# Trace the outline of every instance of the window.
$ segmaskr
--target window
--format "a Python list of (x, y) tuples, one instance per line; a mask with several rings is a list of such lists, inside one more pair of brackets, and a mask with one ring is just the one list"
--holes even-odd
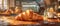
[(2, 0), (0, 0), (0, 9), (2, 9)]
[(4, 9), (7, 9), (7, 0), (4, 0)]
[(0, 0), (0, 9), (7, 9), (7, 0)]

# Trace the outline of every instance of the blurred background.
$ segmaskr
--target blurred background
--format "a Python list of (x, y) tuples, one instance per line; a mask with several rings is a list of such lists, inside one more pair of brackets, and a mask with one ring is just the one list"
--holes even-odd
[(55, 9), (57, 9), (57, 8), (59, 5), (60, 0), (0, 0), (0, 12), (2, 10), (3, 11), (9, 9), (15, 10), (14, 9), (17, 7), (21, 7), (19, 8), (23, 10), (21, 11), (24, 11), (28, 9), (30, 9), (34, 10), (34, 11), (39, 13), (43, 13), (46, 8), (47, 10), (48, 6), (49, 8), (52, 7)]
[[(0, 25), (3, 26), (2, 24), (4, 24), (4, 26), (8, 24), (8, 25), (21, 25), (21, 24), (27, 24), (27, 26), (29, 25), (30, 26), (31, 25), (31, 26), (60, 26), (60, 0), (0, 0)], [(17, 24), (20, 23), (20, 24)], [(26, 25), (23, 25), (26, 26)], [(33, 22), (32, 21), (33, 21)], [(14, 22), (15, 22), (15, 23)], [(5, 23), (5, 24), (4, 23)]]

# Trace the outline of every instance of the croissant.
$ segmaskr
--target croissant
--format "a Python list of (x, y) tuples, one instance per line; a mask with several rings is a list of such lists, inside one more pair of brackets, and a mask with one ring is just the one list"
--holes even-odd
[(38, 21), (43, 20), (43, 17), (39, 15), (38, 14), (33, 12), (33, 11), (28, 10), (26, 11), (21, 13), (15, 17), (16, 20), (27, 21), (37, 21), (40, 20)]

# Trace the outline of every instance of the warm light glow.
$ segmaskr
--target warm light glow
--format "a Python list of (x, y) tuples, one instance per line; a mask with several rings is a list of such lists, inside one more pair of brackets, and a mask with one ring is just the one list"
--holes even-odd
[(60, 6), (58, 7), (59, 9), (60, 7)]
[(45, 21), (48, 21), (48, 18), (47, 17), (43, 17), (44, 22)]
[(23, 12), (23, 15), (25, 15), (25, 12)]
[(18, 12), (19, 10), (17, 6), (15, 9), (15, 12)]
[(18, 15), (21, 17), (21, 14)]
[(29, 14), (29, 10), (26, 10), (26, 13)]
[(60, 13), (56, 14), (59, 16), (57, 17), (60, 17)]
[(51, 7), (49, 11), (50, 12), (54, 12), (54, 9)]

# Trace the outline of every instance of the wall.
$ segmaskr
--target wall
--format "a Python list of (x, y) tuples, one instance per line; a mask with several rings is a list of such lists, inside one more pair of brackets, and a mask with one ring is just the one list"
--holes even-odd
[(10, 7), (15, 7), (15, 0), (10, 0), (10, 5), (9, 3)]
[(46, 4), (46, 5), (50, 5), (51, 4), (50, 0), (44, 0)]

